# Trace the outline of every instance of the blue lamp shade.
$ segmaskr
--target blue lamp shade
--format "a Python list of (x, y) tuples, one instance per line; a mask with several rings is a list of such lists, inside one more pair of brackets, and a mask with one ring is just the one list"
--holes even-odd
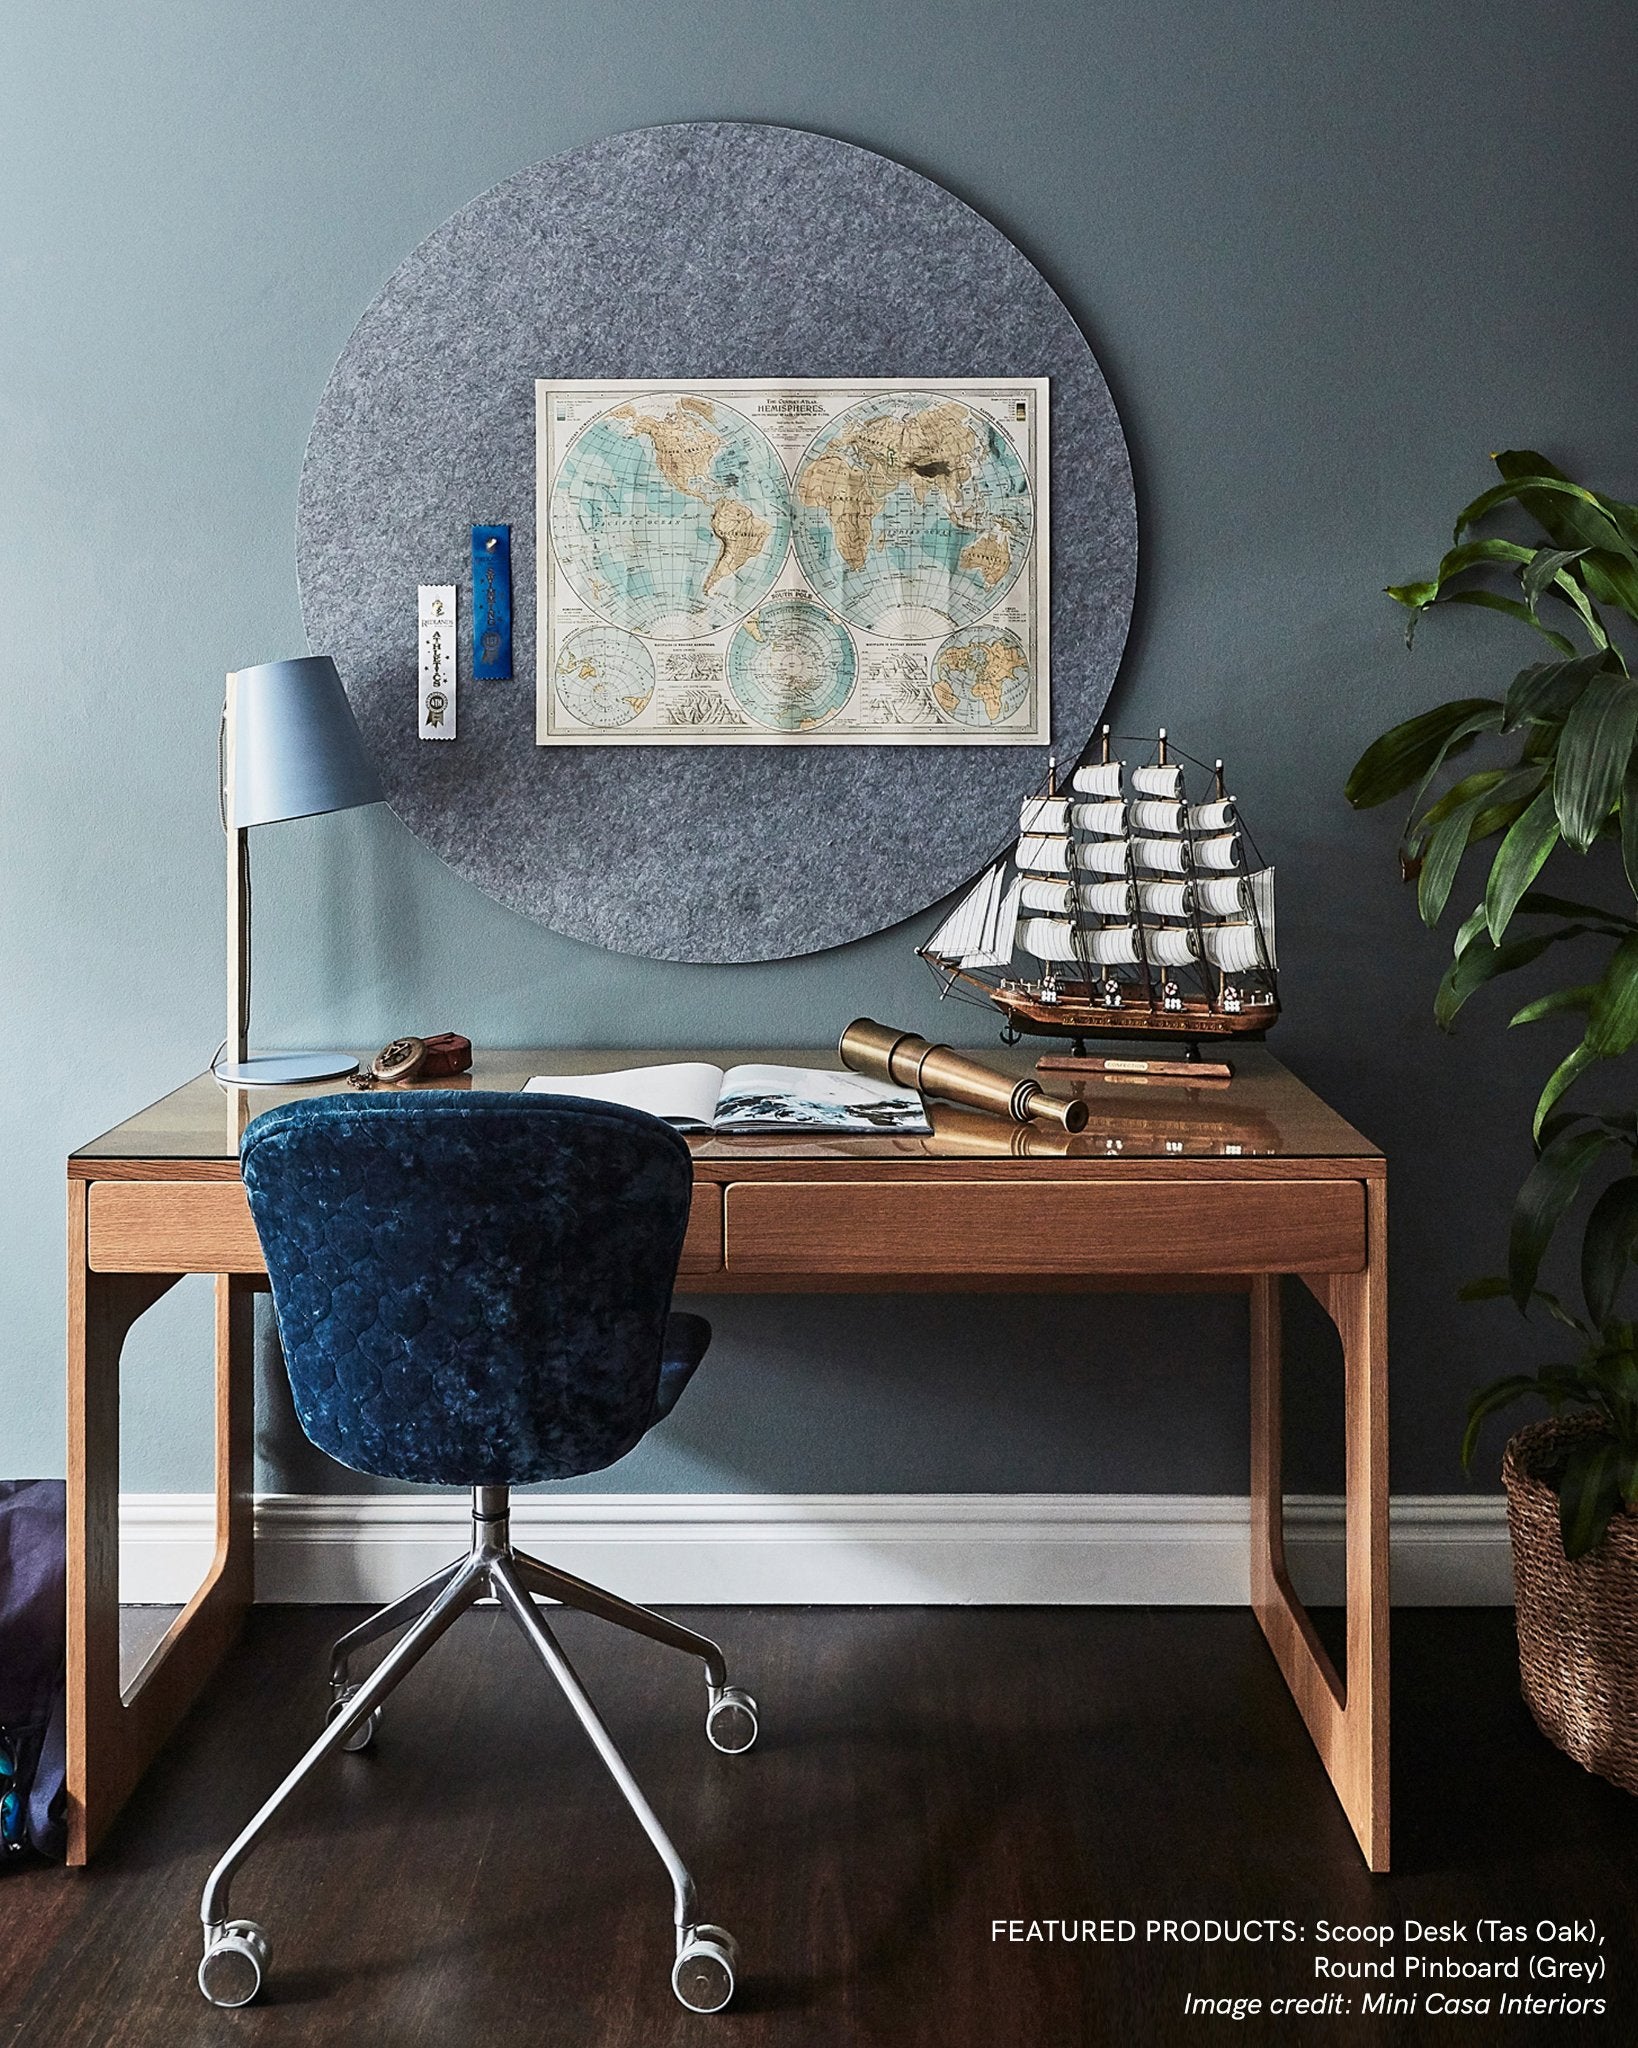
[(384, 793), (357, 726), (334, 662), (325, 655), (264, 663), (233, 672), (228, 681), (227, 785), (223, 792), (228, 829), (289, 820), (383, 801)]

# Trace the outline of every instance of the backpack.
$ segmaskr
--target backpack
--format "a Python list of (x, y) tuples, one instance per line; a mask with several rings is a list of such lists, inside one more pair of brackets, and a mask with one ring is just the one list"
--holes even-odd
[(61, 1481), (0, 1481), (0, 1874), (35, 1853), (60, 1860), (65, 1852), (65, 1666), (66, 1641), (65, 1488)]

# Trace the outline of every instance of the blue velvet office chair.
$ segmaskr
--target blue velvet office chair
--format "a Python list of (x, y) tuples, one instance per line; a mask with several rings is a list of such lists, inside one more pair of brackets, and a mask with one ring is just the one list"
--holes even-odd
[[(693, 1184), (688, 1147), (669, 1126), (640, 1112), (565, 1098), (449, 1091), (321, 1096), (276, 1108), (250, 1123), (242, 1140), (242, 1173), (265, 1258), (296, 1412), (311, 1442), (354, 1471), (472, 1489), (468, 1553), (339, 1639), (332, 1655), (327, 1727), (220, 1860), (203, 1890), (200, 1988), (213, 2005), (242, 2005), (258, 1994), (270, 1960), (267, 1937), (255, 1923), (229, 1917), (232, 1876), (291, 1793), (328, 1754), (368, 1747), (391, 1690), (467, 1607), (489, 1593), (501, 1601), (558, 1684), (670, 1874), (676, 1935), (672, 1987), (685, 2007), (715, 2012), (733, 1996), (737, 1949), (724, 1929), (696, 1921), (692, 1880), (531, 1596), (554, 1598), (701, 1658), (706, 1671), (708, 1739), (725, 1754), (749, 1750), (758, 1735), (756, 1702), (729, 1681), (720, 1648), (686, 1628), (525, 1556), (509, 1541), (509, 1487), (596, 1471), (620, 1459), (672, 1408), (710, 1342), (705, 1320), (669, 1311)], [(353, 1682), (350, 1661), (362, 1647), (406, 1626), (408, 1630), (367, 1680)]]

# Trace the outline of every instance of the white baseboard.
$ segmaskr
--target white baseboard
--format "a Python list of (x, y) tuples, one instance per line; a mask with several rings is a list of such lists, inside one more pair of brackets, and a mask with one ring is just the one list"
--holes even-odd
[[(518, 1546), (628, 1597), (664, 1605), (1243, 1604), (1248, 1592), (1249, 1508), (1244, 1497), (1182, 1495), (518, 1495), (511, 1513)], [(467, 1499), (442, 1492), (417, 1495), (270, 1495), (256, 1502), (256, 1598), (271, 1603), (385, 1602), (457, 1555), (465, 1543)], [(1403, 1496), (1392, 1503), (1393, 1598), (1405, 1606), (1510, 1604), (1512, 1591), (1505, 1515), (1500, 1497)], [(131, 1604), (180, 1604), (199, 1583), (211, 1555), (212, 1505), (207, 1494), (130, 1494), (121, 1501), (121, 1598)], [(1287, 1501), (1287, 1551), (1300, 1593), (1314, 1605), (1340, 1601), (1343, 1583), (1341, 1502), (1310, 1495)]]

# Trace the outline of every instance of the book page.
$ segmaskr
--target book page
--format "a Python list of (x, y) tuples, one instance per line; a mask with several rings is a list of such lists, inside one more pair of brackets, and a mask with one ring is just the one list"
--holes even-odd
[(931, 1131), (920, 1097), (913, 1091), (871, 1081), (850, 1072), (751, 1064), (734, 1067), (723, 1077), (715, 1120), (717, 1132), (767, 1131), (789, 1128), (867, 1135), (879, 1133), (925, 1135)]
[(524, 1085), (524, 1092), (571, 1096), (635, 1108), (681, 1126), (710, 1128), (724, 1077), (720, 1068), (703, 1062), (682, 1062), (591, 1074), (532, 1076)]

